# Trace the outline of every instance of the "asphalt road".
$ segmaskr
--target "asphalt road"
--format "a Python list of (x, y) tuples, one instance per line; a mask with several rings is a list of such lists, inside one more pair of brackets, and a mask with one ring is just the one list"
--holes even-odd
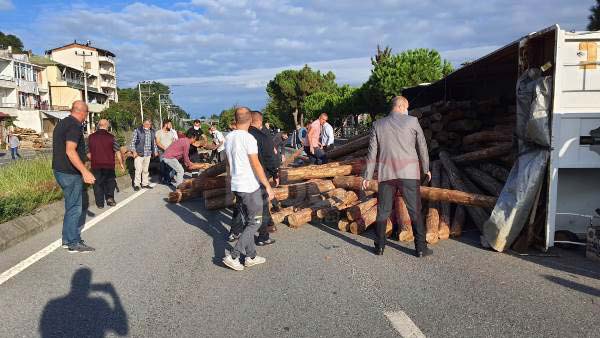
[[(0, 286), (0, 337), (72, 336), (191, 337), (297, 337), (400, 336), (384, 312), (403, 311), (427, 337), (600, 337), (600, 265), (567, 252), (559, 252), (562, 257), (520, 257), (483, 250), (471, 238), (444, 241), (434, 247), (435, 256), (418, 260), (411, 255), (412, 245), (392, 243), (383, 257), (370, 254), (371, 238), (342, 233), (323, 225), (308, 225), (296, 231), (279, 225), (275, 245), (258, 249), (268, 262), (239, 273), (224, 267), (220, 261), (230, 245), (224, 241), (231, 218), (229, 212), (206, 212), (198, 200), (174, 206), (165, 202), (166, 187), (158, 187), (144, 193), (91, 228), (82, 236), (98, 250), (90, 254), (70, 254), (59, 248)], [(0, 273), (59, 238), (60, 227), (56, 226), (0, 254)], [(117, 197), (121, 200), (132, 194), (128, 189)]]

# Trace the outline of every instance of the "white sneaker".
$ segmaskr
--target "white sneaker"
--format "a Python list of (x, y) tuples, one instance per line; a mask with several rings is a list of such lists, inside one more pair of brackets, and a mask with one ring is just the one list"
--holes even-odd
[(267, 262), (266, 261), (265, 257), (255, 256), (255, 258), (251, 259), (253, 258), (246, 257), (245, 262), (245, 266), (248, 267), (249, 267), (260, 264)]
[(233, 259), (229, 253), (228, 256), (227, 254), (223, 260), (223, 263), (230, 268), (237, 271), (241, 271), (245, 268), (244, 267), (240, 262), (239, 259)]

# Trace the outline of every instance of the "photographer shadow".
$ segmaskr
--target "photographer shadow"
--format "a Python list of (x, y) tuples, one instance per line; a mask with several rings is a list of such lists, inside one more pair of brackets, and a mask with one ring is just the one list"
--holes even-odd
[[(39, 325), (40, 337), (104, 337), (110, 331), (117, 335), (124, 336), (128, 334), (129, 329), (127, 315), (116, 291), (111, 283), (101, 284), (91, 284), (92, 271), (87, 268), (80, 268), (73, 276), (70, 292), (66, 296), (51, 300), (44, 308)], [(93, 292), (107, 294), (112, 300), (112, 306), (101, 296), (89, 295)]]

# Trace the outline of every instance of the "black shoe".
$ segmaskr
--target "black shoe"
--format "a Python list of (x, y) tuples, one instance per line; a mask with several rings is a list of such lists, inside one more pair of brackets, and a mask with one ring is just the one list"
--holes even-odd
[(373, 251), (375, 255), (383, 255), (384, 251), (384, 247), (380, 248), (377, 246), (375, 246)]
[(97, 208), (102, 209), (104, 208), (104, 204), (96, 204)]
[(91, 252), (95, 251), (95, 249), (87, 245), (82, 241), (80, 243), (68, 247), (68, 252), (71, 253), (84, 253)]
[(138, 186), (134, 186), (134, 191), (139, 191), (140, 189), (140, 187)]
[(147, 186), (142, 186), (143, 189), (154, 189), (149, 185), (145, 185)]
[(269, 239), (265, 240), (258, 240), (256, 244), (256, 245), (260, 246), (264, 246), (268, 245), (273, 244), (276, 242), (274, 239)]
[(424, 248), (424, 249), (416, 251), (415, 252), (415, 256), (419, 258), (420, 258), (432, 255), (433, 253), (433, 251), (432, 250), (428, 248)]
[(111, 199), (108, 199), (106, 203), (107, 205), (112, 207), (116, 205), (116, 203), (114, 199), (110, 198)]
[(239, 239), (240, 235), (241, 234), (235, 234), (231, 233), (233, 234), (229, 234), (228, 238), (228, 242), (234, 242)]

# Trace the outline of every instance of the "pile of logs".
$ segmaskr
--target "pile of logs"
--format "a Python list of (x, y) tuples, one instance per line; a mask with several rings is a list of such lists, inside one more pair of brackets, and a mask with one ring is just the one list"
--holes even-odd
[(19, 138), (20, 142), (20, 149), (38, 149), (42, 148), (49, 147), (47, 140), (45, 139), (38, 133), (34, 129), (14, 127), (13, 134)]
[[(479, 229), (488, 218), (506, 181), (515, 156), (512, 133), (514, 122), (514, 107), (503, 107), (494, 100), (487, 102), (452, 102), (438, 103), (410, 111), (410, 115), (418, 117), (423, 128), (430, 152), (432, 179), (430, 183), (420, 187), (426, 231), (426, 240), (432, 244), (452, 236), (460, 236), (468, 222)], [(362, 180), (359, 176), (364, 169), (370, 135), (358, 135), (344, 144), (327, 153), (329, 164), (288, 167), (292, 162), (301, 158), (301, 150), (288, 157), (280, 171), (281, 186), (275, 188), (275, 202), (270, 205), (274, 222), (286, 222), (290, 227), (297, 228), (308, 222), (318, 220), (337, 225), (338, 230), (361, 234), (376, 223), (378, 184), (376, 180), (366, 182), (367, 188), (362, 190)], [(233, 206), (234, 198), (229, 188), (224, 163), (208, 167), (198, 178), (185, 181), (177, 190), (169, 194), (169, 201), (175, 203), (196, 197), (202, 197), (206, 209), (214, 210)], [(414, 239), (407, 205), (401, 196), (395, 196), (394, 209), (386, 224), (388, 234), (394, 233), (400, 241), (410, 241)], [(397, 231), (393, 231), (392, 223), (397, 225)]]

